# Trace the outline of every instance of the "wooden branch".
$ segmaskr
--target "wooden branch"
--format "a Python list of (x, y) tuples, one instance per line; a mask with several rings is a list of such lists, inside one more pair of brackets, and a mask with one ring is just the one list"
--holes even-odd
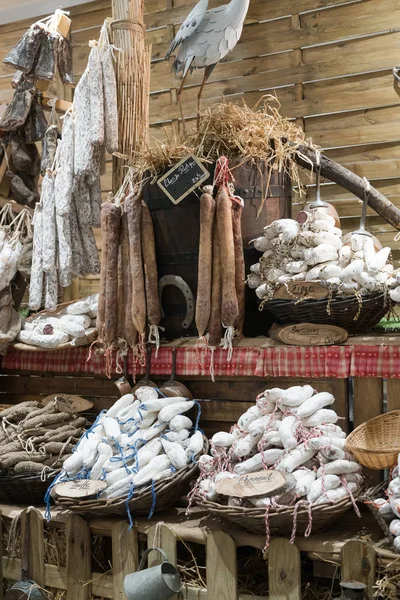
[[(356, 196), (363, 200), (365, 191), (365, 182), (363, 179), (341, 165), (321, 154), (320, 158), (321, 170), (321, 176), (330, 180), (346, 189)], [(394, 227), (400, 231), (400, 209), (396, 206), (375, 188), (371, 185), (368, 204), (374, 210)], [(316, 154), (314, 150), (306, 146), (299, 146), (295, 156), (296, 162), (302, 167), (311, 170), (316, 167)]]

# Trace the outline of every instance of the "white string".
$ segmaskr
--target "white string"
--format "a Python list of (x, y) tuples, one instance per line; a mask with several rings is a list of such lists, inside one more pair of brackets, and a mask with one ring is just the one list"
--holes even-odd
[(363, 180), (365, 184), (365, 191), (368, 195), (369, 194), (371, 189), (371, 185), (369, 181), (365, 176), (363, 179)]

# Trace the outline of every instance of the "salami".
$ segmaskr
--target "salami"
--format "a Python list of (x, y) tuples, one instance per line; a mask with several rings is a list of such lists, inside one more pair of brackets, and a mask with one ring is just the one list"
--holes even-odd
[[(118, 252), (118, 280), (117, 303), (117, 332), (116, 337), (118, 341), (119, 346), (123, 346), (125, 342), (124, 333), (125, 318), (124, 301), (124, 267), (122, 259), (122, 254), (121, 241)], [(121, 223), (120, 241), (122, 234), (122, 221)]]
[(14, 132), (11, 137), (11, 150), (12, 160), (13, 164), (17, 171), (27, 171), (32, 165), (32, 160), (26, 144), (21, 138), (20, 133)]
[(76, 205), (72, 204), (71, 211), (69, 216), (70, 220), (71, 239), (72, 261), (72, 272), (73, 276), (77, 277), (82, 275), (84, 271), (83, 264), (83, 250), (80, 231), (76, 211), (75, 206)]
[(97, 178), (93, 183), (89, 183), (89, 195), (90, 199), (91, 219), (91, 223), (92, 227), (96, 228), (100, 227), (101, 223), (101, 218), (100, 214), (101, 208), (101, 187), (100, 178)]
[(58, 287), (57, 272), (54, 268), (52, 272), (46, 273), (45, 278), (45, 309), (50, 311), (54, 311), (57, 307), (58, 301)]
[(50, 273), (56, 270), (56, 231), (55, 208), (54, 177), (49, 171), (45, 176), (42, 183), (41, 202), (43, 209), (43, 262), (43, 271), (46, 273)]
[(34, 66), (30, 74), (34, 79), (39, 79), (51, 81), (54, 79), (56, 70), (56, 60), (58, 49), (59, 35), (53, 33), (47, 32), (41, 44), (40, 49), (37, 55)]
[(33, 99), (28, 116), (25, 123), (24, 129), (25, 141), (28, 143), (33, 143), (42, 140), (44, 136), (48, 126), (38, 94), (36, 94)]
[(234, 202), (232, 205), (232, 218), (235, 256), (235, 282), (236, 294), (238, 302), (239, 313), (234, 324), (239, 336), (242, 336), (245, 313), (245, 281), (246, 277), (245, 270), (245, 263), (243, 247), (242, 230), (241, 223), (243, 207), (242, 203)]
[(88, 124), (88, 120), (90, 113), (90, 100), (89, 77), (88, 70), (86, 69), (79, 81), (76, 87), (74, 97), (75, 116), (74, 171), (75, 175), (81, 176), (90, 172), (93, 165), (93, 146), (91, 143), (91, 130), (90, 121)]
[(57, 125), (51, 125), (47, 129), (42, 142), (42, 154), (40, 170), (42, 175), (44, 176), (47, 169), (51, 169), (53, 165), (55, 158), (57, 147), (58, 136), (59, 134)]
[(101, 51), (101, 61), (103, 78), (104, 98), (104, 130), (105, 144), (107, 151), (111, 154), (117, 151), (119, 142), (118, 137), (118, 110), (117, 93), (116, 80), (114, 68), (114, 62), (111, 48), (109, 45)]
[(38, 203), (35, 208), (34, 218), (32, 222), (34, 230), (33, 244), (32, 263), (29, 290), (29, 308), (32, 310), (37, 310), (42, 306), (43, 284), (42, 251), (43, 236), (42, 217), (42, 206)]
[(133, 324), (132, 311), (127, 308), (132, 306), (132, 285), (130, 263), (130, 257), (129, 236), (127, 215), (124, 210), (121, 223), (121, 260), (123, 267), (123, 278), (124, 312), (123, 340), (124, 338), (130, 348), (134, 348), (137, 342), (137, 332)]
[(222, 289), (221, 318), (225, 327), (233, 327), (239, 314), (238, 301), (236, 296), (235, 277), (235, 255), (231, 207), (232, 204), (226, 187), (222, 186), (219, 191), (216, 202), (218, 234), (219, 240), (221, 267)]
[(57, 214), (62, 215), (70, 214), (72, 211), (72, 198), (74, 167), (74, 119), (72, 113), (67, 113), (65, 116), (62, 131), (62, 138), (60, 143), (59, 158), (59, 162), (56, 173), (55, 190), (57, 201), (56, 206)]
[(28, 117), (36, 91), (35, 87), (32, 82), (25, 80), (18, 84), (15, 92), (5, 111), (0, 119), (0, 130), (7, 131), (13, 130), (24, 125)]
[(58, 47), (57, 62), (58, 69), (62, 82), (66, 85), (73, 85), (72, 64), (72, 47), (69, 41), (64, 37), (60, 36)]
[(215, 222), (213, 229), (212, 266), (212, 281), (211, 304), (211, 311), (209, 325), (208, 323), (209, 338), (208, 342), (211, 347), (217, 347), (221, 344), (222, 332), (221, 312), (222, 290), (221, 267), (221, 263), (219, 239), (217, 226)]
[(211, 194), (205, 191), (200, 198), (200, 237), (198, 267), (198, 282), (196, 308), (196, 326), (200, 337), (203, 337), (210, 319), (211, 309), (212, 268), (212, 264), (213, 226), (215, 210), (215, 201)]
[(100, 278), (100, 284), (97, 315), (96, 326), (100, 342), (104, 342), (105, 311), (106, 278), (107, 254), (107, 249), (105, 241), (108, 237), (108, 216), (112, 205), (110, 201), (102, 205), (101, 210), (101, 229), (103, 244), (102, 243)]
[(58, 264), (60, 283), (62, 287), (66, 287), (70, 285), (72, 280), (72, 270), (73, 270), (71, 234), (70, 219), (69, 215), (63, 216), (56, 214), (57, 241), (58, 259)]
[(18, 70), (28, 73), (33, 67), (36, 58), (39, 52), (42, 43), (46, 36), (46, 32), (44, 28), (37, 24), (33, 24), (22, 37), (16, 45), (7, 55), (3, 60), (5, 64)]
[(106, 237), (103, 242), (107, 249), (106, 258), (106, 282), (105, 305), (104, 340), (106, 347), (112, 346), (116, 341), (117, 337), (118, 315), (118, 305), (117, 301), (118, 289), (118, 260), (121, 219), (121, 209), (114, 204), (110, 203), (108, 207)]
[(125, 208), (127, 217), (129, 237), (130, 259), (130, 263), (132, 287), (132, 303), (131, 308), (133, 325), (140, 335), (144, 335), (146, 324), (146, 306), (145, 287), (142, 258), (141, 229), (141, 201), (139, 196), (131, 194), (125, 199)]
[[(161, 314), (158, 284), (158, 277), (154, 231), (153, 223), (150, 211), (146, 203), (142, 201), (141, 212), (141, 232), (142, 250), (144, 271), (145, 283), (146, 299), (147, 317), (148, 323), (153, 329), (153, 333), (158, 340), (158, 330), (157, 328), (160, 323), (161, 318)], [(157, 329), (154, 331), (154, 326)]]
[(88, 63), (89, 83), (90, 122), (89, 124), (90, 134), (90, 142), (94, 145), (102, 145), (104, 142), (104, 104), (103, 81), (103, 75), (99, 49), (95, 45), (90, 52)]

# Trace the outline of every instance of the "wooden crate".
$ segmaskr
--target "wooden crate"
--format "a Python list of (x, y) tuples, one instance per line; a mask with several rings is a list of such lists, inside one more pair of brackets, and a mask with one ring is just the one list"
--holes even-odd
[[(192, 600), (301, 600), (301, 555), (313, 559), (316, 565), (335, 563), (341, 566), (341, 579), (353, 579), (367, 583), (371, 600), (375, 578), (375, 562), (381, 566), (393, 560), (393, 555), (373, 545), (381, 537), (381, 533), (368, 511), (362, 525), (370, 530), (368, 541), (359, 537), (360, 521), (349, 512), (336, 528), (307, 537), (297, 537), (293, 546), (284, 538), (272, 539), (265, 564), (265, 574), (269, 582), (269, 597), (238, 594), (237, 559), (237, 548), (245, 546), (261, 550), (266, 542), (264, 536), (250, 534), (207, 520), (207, 515), (195, 509), (190, 519), (186, 519), (182, 510), (170, 511), (150, 520), (143, 519), (138, 521), (130, 532), (125, 520), (101, 519), (85, 520), (79, 516), (53, 511), (51, 527), (66, 529), (66, 566), (45, 563), (44, 512), (36, 508), (31, 516), (30, 561), (30, 577), (43, 587), (66, 591), (68, 600), (89, 600), (94, 597), (124, 600), (123, 582), (126, 575), (137, 570), (140, 557), (140, 548), (159, 547), (165, 551), (171, 563), (177, 564), (178, 545), (182, 542), (205, 545), (207, 589), (184, 585), (181, 598)], [(91, 572), (91, 536), (105, 536), (110, 538), (112, 546), (112, 564), (108, 573)], [(20, 579), (21, 559), (2, 555), (2, 578), (8, 580)], [(21, 508), (0, 504), (3, 526), (6, 519), (14, 519), (24, 513)], [(150, 553), (149, 566), (158, 564), (160, 557), (158, 553)]]

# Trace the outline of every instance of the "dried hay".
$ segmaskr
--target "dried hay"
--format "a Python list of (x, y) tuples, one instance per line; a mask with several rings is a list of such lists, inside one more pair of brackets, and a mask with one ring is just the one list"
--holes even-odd
[(263, 97), (252, 109), (244, 103), (240, 105), (225, 101), (211, 106), (200, 115), (197, 128), (187, 133), (176, 134), (172, 137), (167, 134), (168, 140), (163, 143), (157, 141), (154, 147), (148, 147), (134, 156), (133, 165), (139, 184), (145, 173), (150, 173), (150, 178), (153, 182), (165, 168), (174, 164), (191, 152), (206, 163), (212, 163), (222, 156), (234, 160), (259, 162), (264, 160), (272, 169), (289, 175), (293, 183), (302, 190), (298, 166), (294, 158), (300, 144), (312, 145), (311, 141), (305, 139), (304, 132), (294, 122), (282, 117), (279, 112), (279, 102), (275, 96), (268, 95)]
[(383, 600), (397, 600), (400, 596), (400, 572), (397, 564), (397, 569), (393, 564), (389, 564), (379, 573), (374, 588), (374, 597)]
[[(237, 547), (237, 565), (238, 593), (251, 596), (257, 596), (263, 598), (268, 598), (268, 561), (264, 559), (262, 551), (249, 547)], [(200, 590), (207, 588), (206, 558), (206, 549), (204, 545), (186, 542), (178, 537), (178, 560), (177, 564), (183, 585)], [(335, 577), (332, 581), (315, 578), (312, 572), (312, 564), (308, 560), (302, 567), (301, 594), (301, 600), (329, 600), (341, 594)]]
[[(44, 523), (44, 556), (45, 564), (50, 564), (59, 567), (66, 567), (66, 528)], [(2, 519), (2, 556), (21, 559), (21, 521), (20, 516), (13, 519), (5, 518)], [(92, 572), (96, 572), (96, 574), (108, 574), (112, 573), (110, 559), (111, 551), (109, 546), (110, 538), (99, 535), (91, 535), (91, 550)], [(67, 591), (49, 587), (43, 591), (47, 600), (68, 600)], [(15, 582), (4, 580), (3, 584), (4, 592)], [(92, 596), (93, 600), (106, 600), (102, 597)]]

